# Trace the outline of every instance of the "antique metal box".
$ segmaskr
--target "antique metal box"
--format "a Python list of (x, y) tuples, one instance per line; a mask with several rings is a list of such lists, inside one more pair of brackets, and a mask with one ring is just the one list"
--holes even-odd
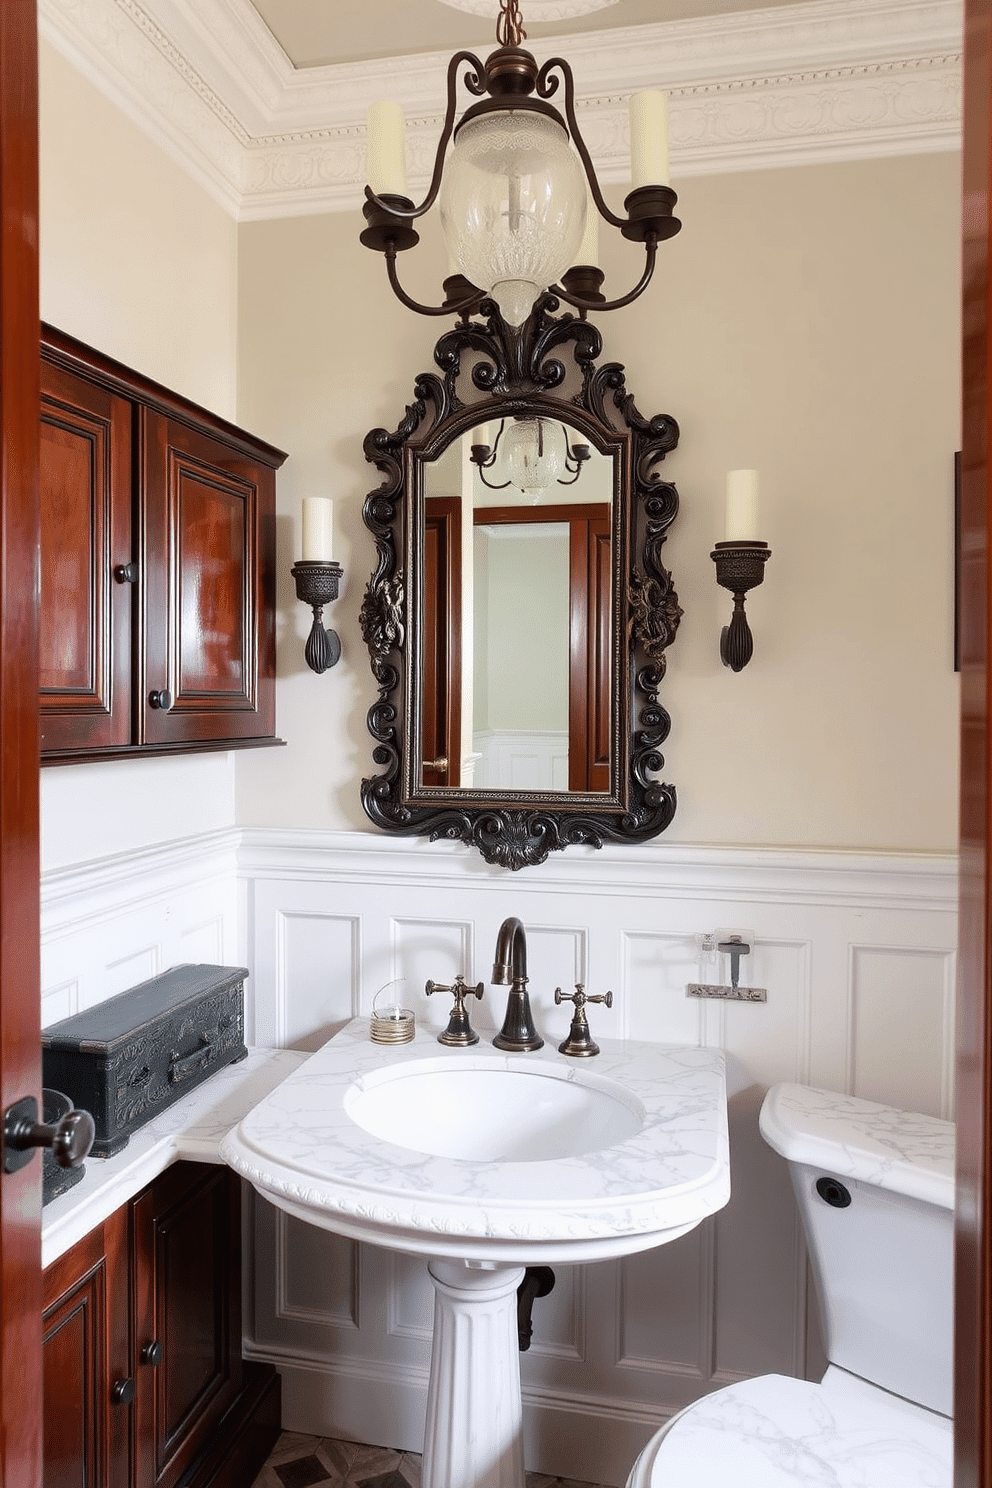
[(111, 999), (42, 1030), (44, 1085), (66, 1093), (75, 1105), (91, 1112), (97, 1130), (92, 1154), (106, 1158), (123, 1149), (132, 1133), (222, 1067), (245, 1057), (243, 1004), (246, 968), (187, 963), (140, 984)]

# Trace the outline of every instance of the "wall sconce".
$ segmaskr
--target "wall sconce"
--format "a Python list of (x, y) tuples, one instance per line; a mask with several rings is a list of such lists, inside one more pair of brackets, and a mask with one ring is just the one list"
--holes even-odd
[(756, 540), (758, 473), (755, 469), (728, 471), (726, 502), (726, 540), (715, 544), (711, 557), (715, 563), (718, 584), (734, 594), (734, 608), (730, 623), (721, 633), (720, 652), (722, 663), (737, 673), (747, 665), (753, 654), (753, 638), (745, 611), (745, 593), (763, 582), (765, 564), (772, 553), (765, 541)]
[(333, 503), (330, 499), (316, 497), (303, 499), (303, 558), (294, 565), (291, 571), (295, 581), (297, 598), (312, 607), (314, 619), (304, 652), (306, 663), (311, 670), (320, 674), (336, 664), (341, 654), (340, 639), (334, 630), (325, 628), (322, 622), (323, 606), (337, 599), (339, 582), (343, 572), (342, 567), (331, 559)]

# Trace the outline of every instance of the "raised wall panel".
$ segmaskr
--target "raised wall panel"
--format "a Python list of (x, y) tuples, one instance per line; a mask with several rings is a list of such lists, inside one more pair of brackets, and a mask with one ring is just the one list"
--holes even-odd
[(289, 1215), (276, 1212), (276, 1231), (277, 1319), (306, 1325), (333, 1326), (355, 1329), (359, 1328), (359, 1310), (356, 1242), (309, 1225)]
[(528, 1357), (533, 1360), (554, 1359), (582, 1362), (585, 1350), (585, 1275), (587, 1268), (562, 1265), (552, 1267), (555, 1273), (555, 1286), (549, 1295), (535, 1299), (532, 1315), (533, 1331)]
[[(366, 985), (371, 1004), (380, 988), (385, 988), (379, 1006), (398, 1000), (402, 1006), (414, 1009), (418, 1023), (445, 1025), (452, 1007), (449, 994), (434, 993), (431, 998), (424, 993), (427, 980), (450, 986), (458, 973), (473, 987), (480, 980), (488, 981), (489, 967), (477, 967), (472, 923), (459, 919), (390, 916), (389, 964), (382, 958), (366, 969)], [(473, 998), (467, 1003), (471, 1022), (485, 1027), (478, 1001)], [(372, 981), (367, 979), (372, 969)]]
[(318, 1048), (353, 1015), (354, 991), (358, 984), (357, 959), (359, 940), (355, 916), (287, 912), (276, 917), (277, 957), (275, 1040), (278, 1046), (309, 1050)]
[(711, 1379), (714, 1344), (711, 1226), (705, 1225), (673, 1242), (623, 1259), (617, 1269), (616, 1326), (616, 1364), (623, 1369), (686, 1377), (690, 1383), (679, 1395), (687, 1400)]
[(698, 1045), (703, 1042), (706, 1011), (705, 1004), (686, 996), (686, 984), (699, 980), (699, 962), (695, 938), (685, 934), (670, 935), (639, 931), (626, 931), (622, 934), (623, 984), (622, 1026), (626, 1036), (661, 1042), (672, 1042)]
[(222, 917), (218, 916), (189, 927), (180, 932), (178, 939), (183, 958), (192, 963), (223, 964), (224, 926)]
[(163, 968), (161, 963), (160, 948), (157, 944), (145, 946), (118, 960), (107, 962), (104, 983), (106, 990), (106, 996), (111, 997), (125, 991), (141, 982), (158, 975)]
[(952, 1067), (953, 1034), (954, 957), (952, 952), (858, 945), (852, 950), (849, 1041), (850, 1093), (901, 1108), (947, 1118), (953, 1114)]
[(389, 1289), (387, 1304), (386, 1328), (389, 1334), (417, 1339), (429, 1347), (432, 1339), (434, 1304), (434, 1290), (421, 1257), (393, 1252), (388, 1254), (386, 1281)]

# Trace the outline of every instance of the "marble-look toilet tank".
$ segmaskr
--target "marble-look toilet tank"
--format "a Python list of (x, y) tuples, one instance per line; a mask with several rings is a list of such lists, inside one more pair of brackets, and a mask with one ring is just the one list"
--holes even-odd
[(953, 1267), (954, 1227), (952, 1166), (948, 1160), (953, 1128), (946, 1122), (823, 1091), (785, 1084), (774, 1087), (762, 1110), (761, 1129), (766, 1141), (788, 1159), (816, 1279), (828, 1359), (834, 1364), (893, 1393), (948, 1416), (952, 1414), (953, 1352)]

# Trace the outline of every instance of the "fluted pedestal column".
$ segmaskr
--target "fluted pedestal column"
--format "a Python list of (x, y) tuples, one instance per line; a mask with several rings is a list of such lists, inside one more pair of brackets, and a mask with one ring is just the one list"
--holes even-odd
[(516, 1301), (525, 1268), (508, 1265), (485, 1269), (434, 1257), (427, 1266), (436, 1292), (433, 1339), (422, 1472), (422, 1488), (524, 1488), (521, 1405)]

